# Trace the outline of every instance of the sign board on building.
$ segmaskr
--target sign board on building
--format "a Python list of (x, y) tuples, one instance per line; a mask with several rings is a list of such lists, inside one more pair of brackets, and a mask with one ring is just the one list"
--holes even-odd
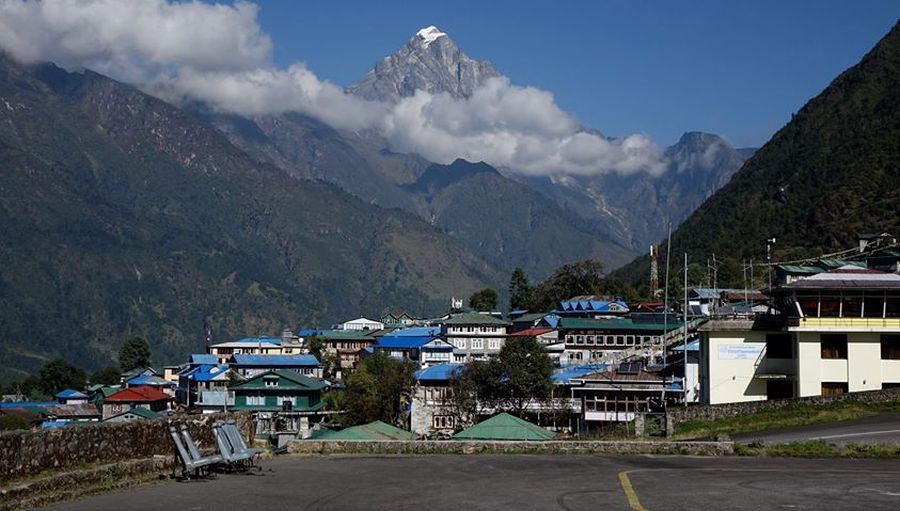
[(755, 360), (759, 357), (763, 347), (762, 345), (742, 344), (724, 344), (718, 346), (718, 360), (746, 360), (751, 359)]

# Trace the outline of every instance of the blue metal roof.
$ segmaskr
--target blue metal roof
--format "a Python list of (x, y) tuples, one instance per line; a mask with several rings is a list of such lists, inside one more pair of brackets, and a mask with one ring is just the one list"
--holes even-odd
[[(379, 349), (416, 349), (421, 348), (426, 344), (434, 340), (434, 337), (422, 336), (406, 336), (396, 337), (392, 335), (378, 338), (376, 343), (372, 348)], [(452, 346), (445, 347), (452, 350)]]
[(234, 354), (231, 358), (231, 363), (238, 366), (282, 367), (299, 366), (319, 366), (319, 360), (313, 355), (306, 354), (288, 355), (262, 355), (240, 354)]
[(432, 327), (409, 327), (400, 329), (390, 332), (389, 337), (436, 337), (440, 335), (441, 331), (440, 326), (436, 326)]
[(269, 343), (277, 345), (281, 345), (282, 339), (279, 337), (272, 337), (263, 336), (259, 337), (250, 337), (241, 339), (233, 342), (253, 344), (265, 343)]
[(318, 335), (322, 335), (320, 334), (324, 331), (320, 329), (301, 329), (297, 332), (298, 337), (308, 337)]
[(416, 379), (420, 381), (424, 380), (433, 381), (447, 381), (458, 374), (466, 366), (463, 364), (459, 364), (448, 363), (444, 364), (437, 364), (424, 369), (419, 370), (415, 374)]
[(175, 386), (175, 383), (154, 375), (139, 375), (126, 381), (127, 384), (133, 386), (141, 385), (158, 386)]
[(87, 399), (88, 397), (87, 395), (75, 389), (68, 388), (59, 392), (54, 396), (58, 399)]
[(198, 365), (202, 364), (211, 365), (215, 365), (219, 363), (219, 360), (217, 356), (212, 354), (192, 354), (190, 357), (190, 363), (193, 365)]
[(586, 364), (588, 365), (570, 366), (561, 368), (555, 371), (551, 377), (552, 382), (558, 384), (563, 384), (574, 378), (579, 378), (591, 373), (607, 370), (610, 367), (606, 364)]
[(200, 382), (212, 380), (228, 370), (228, 365), (222, 364), (217, 364), (213, 365), (201, 365), (184, 374), (193, 380)]
[(609, 312), (611, 303), (617, 305), (621, 310), (616, 312), (626, 311), (626, 313), (629, 309), (627, 303), (618, 298), (613, 301), (605, 300), (571, 300), (561, 302), (558, 310), (569, 312), (587, 311), (592, 312)]
[[(696, 339), (688, 342), (687, 347), (688, 352), (698, 352), (700, 349), (700, 340)], [(672, 347), (670, 351), (674, 351), (681, 352), (683, 351), (683, 345), (677, 345), (679, 346)]]
[(54, 406), (59, 404), (58, 402), (54, 401), (35, 402), (25, 401), (21, 401), (17, 402), (0, 402), (0, 409), (16, 408), (31, 407), (39, 407)]

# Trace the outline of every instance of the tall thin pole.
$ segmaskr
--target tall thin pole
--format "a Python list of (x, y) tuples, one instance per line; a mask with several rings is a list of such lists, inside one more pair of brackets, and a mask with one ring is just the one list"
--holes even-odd
[(664, 330), (662, 338), (662, 344), (663, 366), (666, 366), (666, 338), (667, 334), (668, 304), (669, 280), (669, 266), (671, 247), (671, 221), (668, 225), (667, 246), (665, 281), (664, 304)]
[(683, 396), (684, 406), (687, 407), (687, 389), (688, 359), (687, 355), (688, 347), (688, 266), (688, 255), (685, 251), (684, 256), (684, 295), (683, 318), (683, 362), (684, 366), (683, 391)]

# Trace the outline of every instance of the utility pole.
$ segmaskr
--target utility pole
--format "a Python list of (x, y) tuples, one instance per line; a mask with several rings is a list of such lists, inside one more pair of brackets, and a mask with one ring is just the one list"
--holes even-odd
[(662, 347), (663, 365), (665, 368), (666, 362), (666, 346), (668, 311), (669, 274), (669, 266), (671, 247), (671, 221), (668, 225), (667, 248), (665, 278), (664, 303), (664, 329), (662, 337)]
[(688, 361), (688, 291), (688, 255), (685, 251), (684, 256), (684, 294), (683, 317), (683, 369), (684, 373), (682, 385), (683, 385), (683, 398), (684, 406), (687, 407), (687, 383)]
[(771, 248), (776, 242), (776, 237), (771, 238), (767, 239), (767, 255), (768, 277), (768, 291), (767, 289), (768, 297), (768, 314), (772, 314), (772, 277), (771, 254)]

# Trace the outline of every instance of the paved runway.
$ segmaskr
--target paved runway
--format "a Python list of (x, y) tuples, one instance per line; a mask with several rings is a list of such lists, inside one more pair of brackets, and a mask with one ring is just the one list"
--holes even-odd
[(736, 441), (750, 441), (758, 439), (772, 443), (780, 443), (813, 440), (819, 439), (838, 444), (849, 443), (865, 443), (900, 444), (900, 413), (884, 413), (877, 416), (862, 419), (809, 425), (733, 436)]
[(62, 511), (143, 509), (240, 511), (317, 510), (441, 510), (464, 511), (487, 509), (516, 510), (565, 510), (632, 509), (636, 510), (773, 509), (900, 509), (900, 460), (814, 460), (759, 458), (546, 456), (474, 456), (469, 456), (280, 458), (263, 463), (265, 470), (258, 475), (220, 475), (216, 480), (184, 483), (169, 482), (112, 493), (58, 505), (51, 509)]

